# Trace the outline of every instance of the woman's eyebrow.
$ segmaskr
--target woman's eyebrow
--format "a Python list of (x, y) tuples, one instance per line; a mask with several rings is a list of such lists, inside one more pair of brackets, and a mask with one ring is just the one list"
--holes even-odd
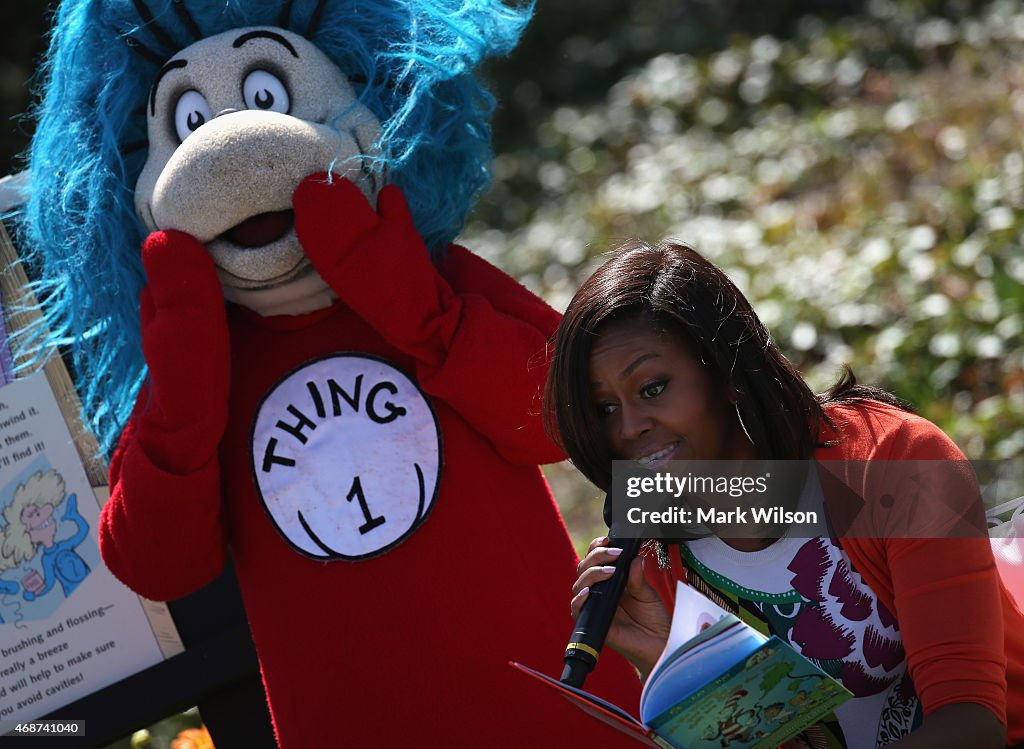
[[(648, 360), (661, 357), (661, 354), (654, 352), (650, 352), (641, 355), (633, 361), (619, 374), (618, 379), (623, 380), (630, 376), (641, 364)], [(595, 389), (600, 387), (602, 383), (599, 381), (592, 381), (591, 386)]]
[(269, 39), (282, 45), (290, 52), (293, 57), (298, 58), (299, 56), (293, 45), (283, 36), (275, 32), (264, 30), (256, 30), (240, 35), (233, 43), (233, 48), (239, 48), (246, 43), (254, 39), (261, 38)]
[(660, 358), (661, 354), (653, 352), (649, 352), (641, 355), (627, 366), (619, 375), (620, 380), (627, 378), (630, 375), (643, 363), (648, 360), (654, 358)]
[(155, 116), (155, 105), (157, 88), (162, 78), (168, 73), (175, 69), (183, 68), (187, 65), (187, 61), (183, 59), (173, 60), (164, 65), (157, 74), (151, 89), (151, 114)]

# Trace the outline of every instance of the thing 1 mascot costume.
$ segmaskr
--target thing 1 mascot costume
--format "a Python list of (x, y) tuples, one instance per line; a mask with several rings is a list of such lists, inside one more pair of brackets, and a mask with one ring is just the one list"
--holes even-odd
[[(531, 684), (506, 664), (512, 658), (556, 672), (569, 628), (568, 605), (576, 558), (537, 464), (561, 459), (542, 431), (539, 417), (546, 344), (558, 315), (505, 274), (451, 241), (489, 175), (489, 115), (494, 102), (472, 75), (479, 60), (512, 47), (530, 12), (489, 0), (68, 0), (60, 6), (43, 75), (45, 89), (31, 158), (32, 190), (23, 226), (42, 271), (51, 335), (71, 340), (87, 416), (112, 452), (111, 493), (99, 529), (103, 558), (115, 575), (143, 596), (163, 600), (185, 596), (214, 578), (232, 553), (280, 744), (288, 747), (593, 746), (619, 735)], [(636, 704), (636, 679), (611, 653), (591, 685), (619, 704)]]

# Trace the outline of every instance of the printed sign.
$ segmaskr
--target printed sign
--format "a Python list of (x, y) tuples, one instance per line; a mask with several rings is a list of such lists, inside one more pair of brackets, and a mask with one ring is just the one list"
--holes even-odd
[(72, 438), (44, 374), (39, 373), (0, 388), (0, 720), (32, 720), (157, 663), (183, 649), (165, 608), (149, 606), (114, 578), (100, 560), (96, 537), (100, 506), (77, 455)]

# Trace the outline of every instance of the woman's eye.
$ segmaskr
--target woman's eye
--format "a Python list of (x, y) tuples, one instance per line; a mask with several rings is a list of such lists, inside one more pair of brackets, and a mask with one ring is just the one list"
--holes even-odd
[(601, 403), (597, 405), (597, 411), (599, 418), (605, 418), (611, 415), (617, 410), (617, 406), (612, 403)]
[(666, 387), (666, 383), (663, 381), (658, 381), (645, 385), (641, 390), (641, 398), (653, 398), (661, 394)]
[(243, 96), (246, 107), (250, 109), (288, 113), (290, 109), (290, 99), (287, 89), (280, 79), (268, 71), (262, 70), (255, 70), (246, 77), (243, 83)]
[(183, 142), (192, 133), (212, 118), (212, 111), (204, 96), (196, 90), (188, 90), (179, 97), (175, 106), (175, 128), (179, 141)]

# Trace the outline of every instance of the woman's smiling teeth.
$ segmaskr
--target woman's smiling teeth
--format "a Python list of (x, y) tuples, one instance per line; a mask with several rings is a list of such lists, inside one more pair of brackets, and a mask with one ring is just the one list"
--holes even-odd
[(644, 466), (650, 465), (664, 460), (674, 453), (681, 443), (677, 441), (658, 451), (636, 459), (637, 463)]

